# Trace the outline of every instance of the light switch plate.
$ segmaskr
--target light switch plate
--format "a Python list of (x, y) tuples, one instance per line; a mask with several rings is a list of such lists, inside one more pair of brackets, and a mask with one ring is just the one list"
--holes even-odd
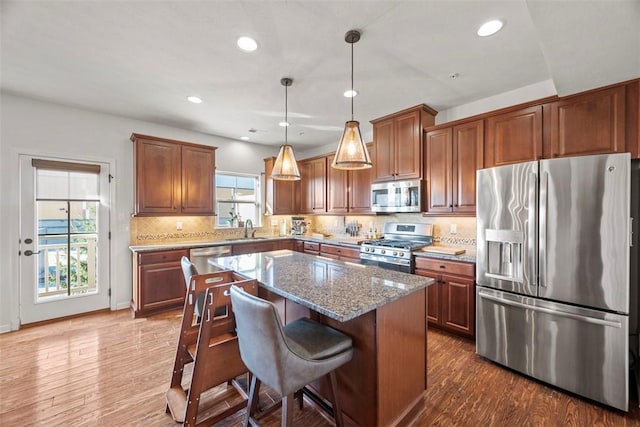
[(451, 223), (450, 226), (450, 234), (456, 234), (457, 232), (457, 224), (453, 223)]
[(181, 221), (177, 221), (176, 224), (176, 230), (182, 230), (183, 228), (183, 223)]

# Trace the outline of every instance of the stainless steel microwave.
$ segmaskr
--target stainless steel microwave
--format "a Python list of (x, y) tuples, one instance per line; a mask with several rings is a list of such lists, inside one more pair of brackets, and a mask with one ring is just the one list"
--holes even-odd
[(404, 181), (398, 181), (383, 183), (374, 183), (371, 187), (371, 204), (373, 212), (421, 212), (424, 184), (422, 180), (408, 180)]

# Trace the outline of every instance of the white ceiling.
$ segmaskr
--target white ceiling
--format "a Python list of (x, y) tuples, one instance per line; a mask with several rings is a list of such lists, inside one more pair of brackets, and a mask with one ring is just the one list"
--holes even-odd
[[(496, 1), (191, 1), (185, 0), (163, 1), (1, 1), (1, 89), (8, 93), (155, 122), (235, 139), (247, 134), (253, 142), (278, 145), (283, 142), (284, 90), (279, 81), (284, 76), (295, 79), (289, 90), (289, 142), (296, 147), (312, 147), (337, 141), (346, 120), (350, 118), (350, 101), (341, 95), (350, 85), (350, 47), (343, 39), (347, 30), (359, 29), (363, 38), (355, 46), (355, 87), (361, 94), (355, 98), (355, 119), (361, 121), (363, 133), (370, 132), (369, 120), (424, 102), (439, 111), (550, 79), (560, 96), (640, 77), (640, 1), (552, 1), (522, 0)], [(494, 36), (479, 38), (475, 33), (480, 24), (495, 17), (506, 20), (505, 28)], [(234, 43), (240, 34), (256, 37), (260, 48), (254, 53), (241, 52)], [(186, 101), (188, 95), (200, 96), (205, 102), (197, 106)]]

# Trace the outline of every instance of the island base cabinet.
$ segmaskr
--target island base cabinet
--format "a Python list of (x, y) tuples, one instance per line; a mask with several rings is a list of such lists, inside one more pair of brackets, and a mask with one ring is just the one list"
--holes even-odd
[[(344, 417), (356, 425), (369, 426), (408, 425), (423, 405), (423, 398), (427, 383), (426, 326), (426, 289), (422, 289), (347, 322), (342, 323), (314, 312), (311, 315), (317, 320), (343, 332), (352, 338), (354, 351), (352, 360), (337, 370), (338, 392)], [(324, 378), (310, 385), (312, 390), (322, 396), (331, 397), (331, 391), (328, 381)]]
[(166, 310), (177, 308), (183, 305), (186, 292), (186, 287), (180, 261), (183, 256), (188, 256), (188, 250), (172, 250), (133, 254), (134, 263), (133, 296), (131, 307), (134, 317), (139, 317)]

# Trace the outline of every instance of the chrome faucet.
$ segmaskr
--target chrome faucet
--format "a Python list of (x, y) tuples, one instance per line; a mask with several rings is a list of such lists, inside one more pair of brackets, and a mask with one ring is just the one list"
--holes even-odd
[(248, 219), (245, 221), (244, 234), (244, 238), (248, 238), (248, 227), (251, 227), (252, 233), (252, 238), (255, 237), (255, 231), (253, 228), (252, 220)]

